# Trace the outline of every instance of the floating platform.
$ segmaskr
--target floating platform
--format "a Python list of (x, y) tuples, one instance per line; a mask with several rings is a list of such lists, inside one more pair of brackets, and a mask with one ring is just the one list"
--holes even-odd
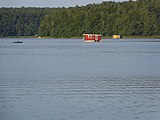
[(84, 42), (101, 42), (101, 39), (102, 35), (100, 34), (83, 34), (83, 38)]

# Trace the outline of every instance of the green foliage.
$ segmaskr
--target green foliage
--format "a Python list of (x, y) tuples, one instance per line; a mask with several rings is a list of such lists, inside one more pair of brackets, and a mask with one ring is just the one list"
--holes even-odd
[(133, 35), (140, 36), (145, 36), (160, 35), (160, 0), (141, 0), (133, 1), (131, 0), (127, 2), (104, 2), (100, 4), (90, 4), (86, 6), (80, 6), (82, 7), (77, 6), (68, 8), (13, 8), (0, 8), (0, 36), (33, 36), (37, 34), (40, 36), (63, 37), (80, 37), (84, 33), (100, 33), (106, 36), (110, 36), (114, 34), (119, 34), (127, 36)]
[(0, 8), (0, 36), (33, 36), (37, 34), (37, 31), (40, 25), (40, 23), (42, 19), (44, 16), (44, 9), (32, 8), (27, 8), (21, 7), (23, 8)]

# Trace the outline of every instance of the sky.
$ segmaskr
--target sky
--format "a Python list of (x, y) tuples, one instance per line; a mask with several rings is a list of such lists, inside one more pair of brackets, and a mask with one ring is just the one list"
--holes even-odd
[(82, 6), (84, 6), (91, 3), (91, 4), (96, 3), (100, 3), (104, 1), (117, 1), (115, 2), (122, 1), (126, 1), (124, 0), (0, 0), (0, 7), (23, 7), (21, 6), (26, 7), (73, 7), (77, 5), (80, 6), (84, 5)]

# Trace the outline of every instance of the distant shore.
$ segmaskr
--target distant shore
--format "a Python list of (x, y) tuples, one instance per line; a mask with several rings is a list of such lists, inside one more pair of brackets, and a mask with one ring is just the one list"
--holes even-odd
[[(122, 39), (160, 39), (160, 36), (122, 36)], [(101, 38), (108, 39), (112, 39), (112, 36), (104, 36)]]
[[(37, 37), (38, 36), (0, 36), (0, 38), (57, 38), (58, 39), (59, 38), (64, 39), (68, 38), (73, 39), (80, 39), (83, 37), (56, 37), (44, 36), (46, 37), (41, 36)], [(122, 36), (122, 39), (160, 39), (160, 36)], [(102, 36), (102, 39), (112, 39), (112, 36)]]

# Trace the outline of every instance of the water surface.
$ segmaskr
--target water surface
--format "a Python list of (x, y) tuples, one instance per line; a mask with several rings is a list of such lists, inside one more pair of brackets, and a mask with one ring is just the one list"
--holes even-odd
[(3, 120), (160, 120), (160, 67), (159, 63), (160, 59), (160, 44), (159, 40), (154, 40), (154, 42), (150, 42), (134, 40), (130, 41), (129, 39), (122, 42), (108, 40), (104, 40), (100, 43), (85, 43), (80, 39), (31, 39), (33, 38), (24, 39), (17, 39), (23, 42), (22, 44), (15, 44), (11, 42), (16, 40), (16, 38), (1, 38), (0, 41), (0, 118)]

